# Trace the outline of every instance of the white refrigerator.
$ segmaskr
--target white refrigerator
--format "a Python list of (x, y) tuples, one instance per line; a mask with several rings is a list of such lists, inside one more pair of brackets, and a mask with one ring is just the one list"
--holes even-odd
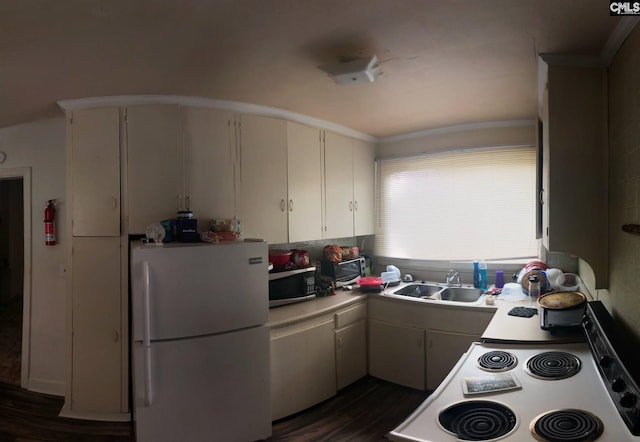
[(271, 436), (270, 363), (268, 316), (268, 257), (267, 243), (263, 241), (236, 241), (225, 243), (170, 243), (159, 245), (131, 242), (131, 277), (133, 417), (137, 442), (169, 442), (254, 441)]

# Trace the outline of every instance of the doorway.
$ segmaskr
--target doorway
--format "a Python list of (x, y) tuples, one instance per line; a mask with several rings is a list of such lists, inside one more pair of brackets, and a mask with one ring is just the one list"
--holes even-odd
[(23, 182), (22, 178), (5, 178), (0, 180), (0, 382), (16, 385), (20, 386), (21, 374), (23, 307), (24, 299), (23, 289), (24, 271), (24, 227)]
[(0, 382), (27, 388), (29, 368), (30, 333), (31, 269), (31, 168), (0, 168)]

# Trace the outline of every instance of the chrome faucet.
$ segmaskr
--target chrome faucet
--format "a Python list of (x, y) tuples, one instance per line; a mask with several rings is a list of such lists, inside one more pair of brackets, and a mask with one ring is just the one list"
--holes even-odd
[(462, 286), (460, 279), (460, 273), (452, 269), (448, 271), (446, 278), (446, 285), (449, 287), (455, 286), (458, 287)]

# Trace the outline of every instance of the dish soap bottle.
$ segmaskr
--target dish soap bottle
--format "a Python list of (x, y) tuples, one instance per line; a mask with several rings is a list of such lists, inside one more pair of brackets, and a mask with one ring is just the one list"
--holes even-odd
[(473, 264), (473, 287), (476, 288), (480, 288), (480, 282), (479, 265), (479, 261), (474, 259)]
[(488, 286), (487, 279), (487, 266), (486, 262), (483, 260), (481, 261), (480, 261), (478, 266), (479, 268), (479, 287), (483, 290), (487, 290)]

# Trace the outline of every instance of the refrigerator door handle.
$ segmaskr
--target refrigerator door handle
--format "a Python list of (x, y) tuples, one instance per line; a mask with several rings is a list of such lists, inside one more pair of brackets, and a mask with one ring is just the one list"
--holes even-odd
[(151, 371), (151, 353), (150, 330), (150, 273), (149, 262), (145, 261), (142, 263), (143, 267), (143, 282), (144, 286), (143, 303), (143, 335), (144, 357), (144, 370), (145, 374), (144, 385), (144, 402), (145, 406), (150, 406), (152, 402)]
[(144, 368), (145, 372), (144, 387), (144, 405), (147, 407), (151, 406), (153, 397), (152, 397), (151, 374), (151, 347), (146, 347), (144, 350)]
[(149, 262), (145, 261), (142, 263), (143, 277), (143, 284), (144, 288), (143, 293), (143, 337), (143, 344), (146, 348), (150, 346), (150, 271)]

